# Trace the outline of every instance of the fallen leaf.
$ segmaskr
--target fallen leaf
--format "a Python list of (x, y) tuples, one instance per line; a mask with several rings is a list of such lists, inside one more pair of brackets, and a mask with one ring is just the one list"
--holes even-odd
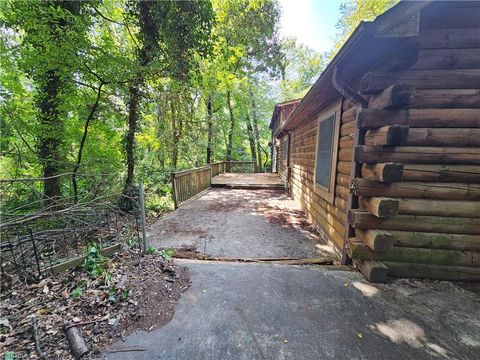
[(359, 338), (362, 339), (363, 337), (363, 333), (359, 332), (356, 333)]
[(344, 285), (343, 286), (347, 288), (351, 285), (348, 283), (344, 283)]

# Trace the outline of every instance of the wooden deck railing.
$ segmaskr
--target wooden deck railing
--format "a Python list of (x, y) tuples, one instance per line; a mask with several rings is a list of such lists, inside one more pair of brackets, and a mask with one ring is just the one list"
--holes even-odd
[(211, 176), (213, 177), (226, 172), (227, 164), (227, 162), (224, 161), (222, 162), (211, 163), (210, 165), (211, 169)]
[(207, 188), (211, 186), (211, 169), (210, 165), (202, 167), (172, 173), (173, 198), (175, 209), (189, 199)]
[(255, 171), (255, 162), (253, 161), (228, 161), (230, 162), (226, 162), (226, 168), (227, 166), (226, 172), (235, 173), (254, 173)]
[(247, 173), (254, 173), (254, 161), (223, 161), (210, 164), (202, 167), (175, 172), (172, 173), (172, 193), (175, 209), (192, 197), (211, 186), (211, 178), (218, 175), (228, 172)]

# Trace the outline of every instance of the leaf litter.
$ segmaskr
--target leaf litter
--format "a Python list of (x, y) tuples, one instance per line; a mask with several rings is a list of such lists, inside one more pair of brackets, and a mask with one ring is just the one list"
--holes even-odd
[(187, 269), (176, 265), (172, 260), (166, 260), (157, 253), (142, 256), (128, 248), (116, 254), (107, 262), (105, 273), (101, 276), (92, 276), (83, 266), (57, 275), (49, 275), (36, 284), (26, 284), (17, 282), (0, 294), (0, 358), (13, 357), (17, 359), (38, 359), (32, 327), (32, 317), (36, 318), (38, 342), (45, 359), (73, 359), (65, 335), (65, 327), (78, 326), (90, 351), (84, 358), (97, 358), (110, 344), (136, 330), (152, 330), (169, 322), (173, 315), (175, 305), (183, 293), (190, 285), (190, 277)]

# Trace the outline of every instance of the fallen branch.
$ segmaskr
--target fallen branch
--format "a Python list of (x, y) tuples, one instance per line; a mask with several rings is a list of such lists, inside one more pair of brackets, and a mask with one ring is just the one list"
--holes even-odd
[(315, 258), (298, 259), (294, 258), (242, 258), (220, 257), (205, 257), (204, 260), (214, 261), (235, 262), (260, 263), (280, 264), (287, 265), (310, 265), (314, 264), (319, 265), (328, 265), (333, 264), (334, 261), (330, 258), (321, 257)]
[(89, 350), (81, 334), (81, 330), (75, 326), (67, 329), (66, 332), (66, 336), (71, 352), (75, 359), (79, 359), (89, 352)]
[(107, 352), (111, 353), (126, 352), (142, 351), (146, 351), (146, 349), (145, 347), (137, 346), (133, 346), (135, 347), (121, 348), (117, 349), (113, 349)]
[(71, 328), (73, 327), (87, 325), (99, 322), (104, 321), (108, 319), (108, 316), (104, 317), (104, 318), (91, 321), (82, 322), (74, 323), (69, 324), (64, 326), (64, 331), (66, 331)]
[(37, 325), (36, 320), (36, 316), (33, 316), (31, 320), (32, 320), (33, 335), (35, 344), (35, 349), (37, 356), (41, 359), (43, 359), (45, 356), (40, 347), (40, 342), (39, 342)]

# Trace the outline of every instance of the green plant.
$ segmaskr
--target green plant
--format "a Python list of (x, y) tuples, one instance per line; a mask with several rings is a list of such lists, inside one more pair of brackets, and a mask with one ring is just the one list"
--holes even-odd
[(71, 297), (75, 299), (80, 297), (83, 293), (83, 289), (82, 287), (78, 287), (74, 289), (71, 294)]
[(138, 246), (138, 242), (136, 238), (136, 237), (133, 236), (133, 235), (128, 239), (127, 244), (130, 248), (134, 248)]
[(117, 288), (115, 287), (111, 287), (108, 292), (108, 299), (109, 301), (114, 302), (116, 301), (116, 296), (115, 296), (117, 292)]
[(164, 249), (159, 252), (159, 255), (166, 260), (169, 260), (176, 254), (177, 250), (172, 248), (166, 248), (168, 249)]
[(108, 263), (108, 259), (102, 255), (99, 248), (97, 244), (93, 244), (87, 247), (87, 254), (84, 263), (84, 267), (91, 275), (95, 277), (100, 276), (104, 274)]
[(146, 254), (153, 254), (157, 253), (158, 249), (152, 246), (149, 246), (147, 249)]

